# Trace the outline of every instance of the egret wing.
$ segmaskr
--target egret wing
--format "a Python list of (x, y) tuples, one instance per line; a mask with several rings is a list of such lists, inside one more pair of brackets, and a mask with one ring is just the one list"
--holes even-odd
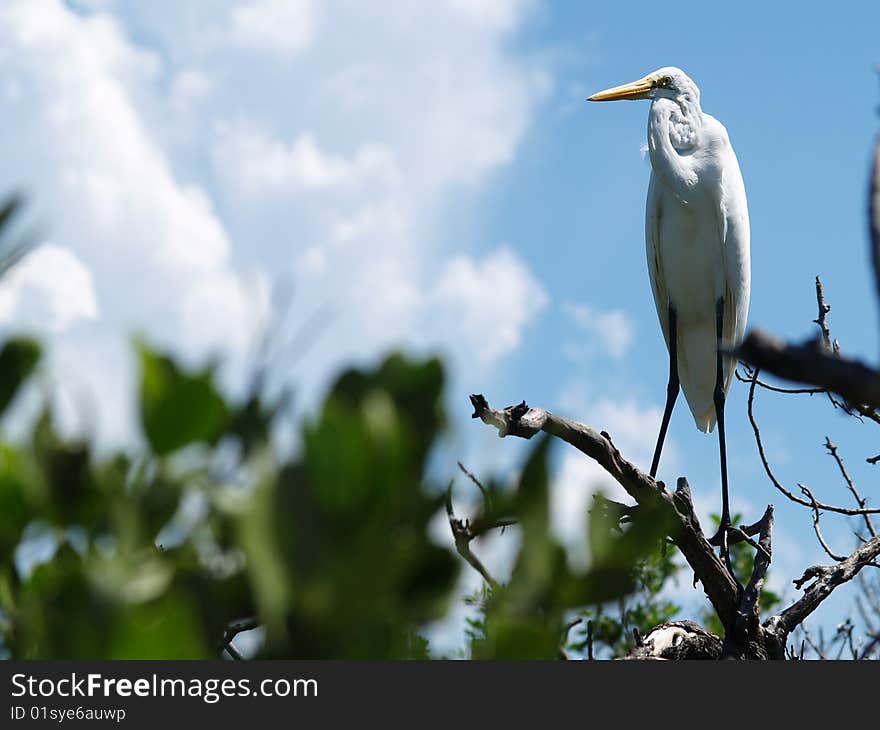
[[(647, 264), (658, 317), (667, 346), (670, 350), (669, 306), (671, 300), (679, 299), (673, 303), (678, 307), (684, 306), (688, 317), (680, 316), (676, 334), (677, 368), (681, 386), (697, 426), (701, 431), (710, 432), (715, 424), (713, 393), (715, 385), (717, 352), (715, 320), (713, 311), (706, 312), (705, 319), (694, 319), (688, 290), (680, 290), (677, 295), (668, 288), (674, 281), (666, 278), (666, 265), (683, 265), (681, 261), (664, 262), (663, 253), (670, 250), (670, 242), (663, 239), (663, 235), (669, 235), (669, 221), (682, 211), (664, 208), (675, 204), (663, 188), (663, 182), (652, 174), (648, 195), (646, 213), (646, 242)], [(682, 236), (692, 235), (683, 230)], [(673, 244), (672, 251), (680, 250)]]
[[(750, 296), (750, 228), (744, 184), (736, 157), (728, 142), (721, 169), (718, 205), (718, 224), (724, 265), (725, 305), (722, 339), (725, 347), (734, 347), (742, 341), (745, 332)], [(735, 360), (731, 357), (726, 365), (725, 390), (729, 388), (735, 367)]]
[(646, 251), (648, 272), (656, 308), (664, 338), (668, 349), (670, 343), (669, 334), (669, 301), (661, 258), (660, 243), (660, 222), (662, 214), (661, 199), (653, 171), (650, 178), (647, 198), (646, 217)]

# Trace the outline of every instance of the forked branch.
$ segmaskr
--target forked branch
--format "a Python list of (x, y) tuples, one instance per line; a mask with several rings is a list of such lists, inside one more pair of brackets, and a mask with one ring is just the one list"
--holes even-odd
[(783, 645), (788, 635), (814, 611), (831, 593), (836, 587), (853, 579), (863, 567), (872, 563), (880, 553), (880, 537), (875, 537), (865, 543), (840, 563), (830, 566), (813, 566), (807, 569), (800, 578), (792, 581), (798, 590), (811, 581), (801, 598), (779, 614), (766, 621), (763, 627), (777, 635)]
[[(472, 541), (493, 529), (503, 528), (515, 524), (517, 520), (506, 518), (494, 518), (490, 519), (480, 516), (473, 519), (457, 519), (454, 513), (452, 499), (453, 482), (450, 482), (446, 495), (445, 506), (448, 520), (453, 537), (456, 549), (460, 556), (476, 570), (493, 589), (498, 586), (497, 582), (488, 571), (482, 562), (473, 552), (469, 546)], [(460, 470), (479, 488), (483, 498), (485, 508), (489, 507), (489, 492), (475, 476), (459, 463)]]
[(662, 482), (657, 482), (623, 457), (606, 432), (598, 432), (587, 425), (558, 416), (542, 409), (529, 407), (525, 402), (500, 410), (492, 408), (483, 395), (471, 395), (471, 402), (475, 410), (472, 416), (497, 429), (500, 437), (513, 436), (528, 439), (542, 431), (567, 442), (602, 466), (609, 475), (616, 480), (637, 503), (661, 506), (675, 528), (670, 536), (691, 567), (724, 626), (733, 627), (739, 605), (740, 588), (725, 567), (702, 532), (693, 504), (687, 479), (680, 478), (675, 493), (667, 491)]

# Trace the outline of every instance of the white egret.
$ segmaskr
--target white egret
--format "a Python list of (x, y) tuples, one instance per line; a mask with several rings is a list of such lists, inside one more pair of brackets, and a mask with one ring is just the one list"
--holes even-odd
[(743, 340), (750, 295), (750, 230), (745, 189), (738, 162), (724, 125), (701, 109), (699, 88), (681, 69), (667, 66), (633, 82), (594, 94), (587, 100), (652, 99), (648, 125), (648, 147), (652, 168), (646, 208), (646, 242), (648, 270), (656, 308), (671, 360), (666, 404), (650, 471), (655, 478), (671, 414), (681, 385), (698, 429), (710, 433), (718, 423), (722, 491), (722, 523), (712, 542), (721, 547), (722, 556), (730, 568), (727, 534), (730, 524), (724, 416), (725, 399), (731, 383), (736, 361), (722, 353)]

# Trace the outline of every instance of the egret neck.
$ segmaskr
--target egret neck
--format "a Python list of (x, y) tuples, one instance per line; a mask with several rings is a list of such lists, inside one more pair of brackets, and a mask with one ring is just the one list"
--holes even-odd
[(664, 183), (686, 202), (690, 193), (699, 183), (698, 165), (685, 163), (681, 158), (692, 155), (699, 147), (703, 123), (703, 117), (699, 101), (699, 92), (694, 85), (674, 98), (662, 97), (653, 100), (648, 120), (648, 146), (653, 169), (662, 178)]

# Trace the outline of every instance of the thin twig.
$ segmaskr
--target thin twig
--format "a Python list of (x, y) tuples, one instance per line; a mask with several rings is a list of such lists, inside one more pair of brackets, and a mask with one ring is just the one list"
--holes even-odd
[[(846, 483), (849, 490), (853, 495), (859, 507), (864, 509), (866, 505), (866, 501), (860, 494), (846, 468), (842, 458), (839, 453), (837, 446), (831, 442), (830, 438), (826, 435), (825, 446), (829, 453), (834, 459)], [(864, 513), (863, 517), (867, 528), (872, 537), (877, 537), (870, 515)]]
[[(815, 644), (806, 628), (802, 625), (799, 627), (804, 636), (804, 640), (817, 655), (821, 659), (826, 661), (826, 657), (822, 648), (821, 648)], [(803, 656), (803, 649), (802, 654)]]
[(498, 583), (491, 575), (480, 560), (470, 549), (470, 542), (477, 536), (472, 531), (468, 520), (459, 520), (454, 516), (452, 501), (452, 490), (453, 484), (451, 480), (446, 493), (446, 512), (457, 552), (476, 570), (493, 589), (497, 587)]
[(800, 485), (801, 491), (811, 500), (813, 511), (813, 529), (818, 540), (824, 551), (834, 560), (840, 562), (845, 560), (845, 556), (840, 556), (833, 552), (821, 533), (820, 526), (820, 512), (816, 501), (809, 489), (805, 485)]
[(880, 633), (876, 634), (867, 634), (867, 638), (870, 639), (862, 651), (859, 657), (860, 660), (865, 660), (869, 658), (878, 647), (880, 647)]
[(827, 350), (833, 351), (833, 349), (830, 332), (826, 322), (826, 315), (830, 312), (831, 306), (825, 303), (823, 286), (818, 274), (815, 279), (816, 294), (818, 309), (818, 318), (812, 321), (819, 326), (824, 344)]
[[(799, 497), (784, 487), (774, 474), (767, 458), (760, 431), (754, 413), (754, 396), (756, 382), (752, 381), (747, 402), (747, 410), (750, 423), (752, 427), (758, 449), (760, 459), (767, 475), (773, 485), (790, 500), (805, 507), (813, 507), (813, 503)], [(880, 508), (865, 508), (855, 509), (822, 503), (817, 501), (816, 506), (823, 510), (851, 516), (857, 515), (876, 514), (880, 513)], [(761, 369), (755, 369), (755, 378)]]
[(478, 487), (484, 498), (488, 503), (490, 499), (488, 490), (477, 477), (464, 466), (460, 460), (457, 464), (462, 473), (467, 477)]
[(568, 642), (568, 636), (572, 628), (582, 623), (584, 618), (580, 617), (573, 620), (564, 625), (561, 638), (560, 655), (560, 659), (568, 659), (568, 656), (565, 650), (565, 648)]
[(838, 393), (849, 403), (858, 404), (870, 409), (880, 408), (880, 373), (860, 361), (842, 357), (825, 349), (822, 339), (814, 339), (798, 344), (788, 343), (755, 328), (748, 334), (738, 348), (731, 350), (729, 354), (784, 379)]
[(837, 587), (853, 579), (865, 565), (871, 563), (880, 553), (880, 537), (875, 537), (862, 545), (843, 561), (833, 566), (812, 566), (806, 569), (801, 577), (793, 581), (795, 588), (800, 589), (809, 582), (813, 581), (805, 590), (802, 597), (780, 613), (765, 622), (764, 627), (773, 633), (781, 640), (785, 639), (795, 627), (802, 623)]
[[(756, 384), (762, 388), (774, 392), (784, 394), (807, 394), (811, 395), (828, 393), (823, 388), (786, 388), (772, 385), (759, 379), (755, 379)], [(751, 383), (753, 379), (748, 375), (743, 375), (736, 369), (735, 374), (739, 382), (747, 383)], [(752, 367), (745, 365), (747, 372), (752, 372)]]
[(226, 628), (221, 643), (221, 649), (227, 651), (231, 658), (240, 661), (245, 659), (232, 643), (234, 638), (240, 633), (254, 629), (259, 626), (259, 622), (257, 618), (250, 618), (229, 624)]

